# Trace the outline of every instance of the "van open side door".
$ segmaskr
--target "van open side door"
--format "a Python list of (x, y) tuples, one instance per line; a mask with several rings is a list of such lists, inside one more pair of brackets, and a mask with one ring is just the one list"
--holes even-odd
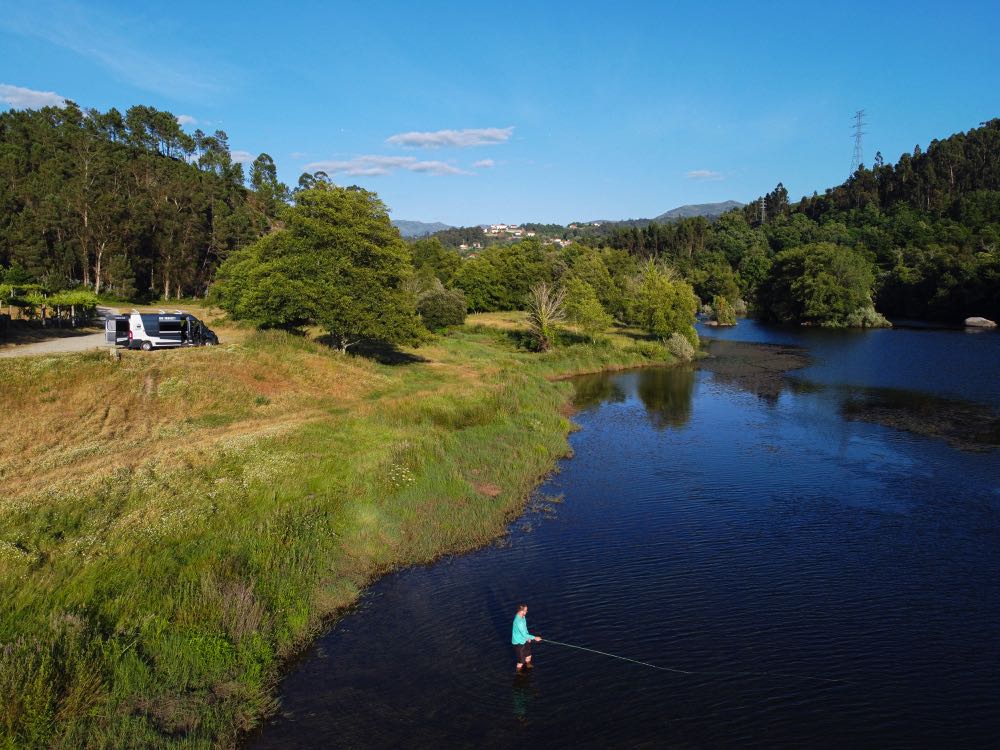
[(128, 316), (120, 315), (110, 316), (105, 319), (105, 333), (106, 343), (118, 346), (127, 346), (129, 342), (129, 320)]

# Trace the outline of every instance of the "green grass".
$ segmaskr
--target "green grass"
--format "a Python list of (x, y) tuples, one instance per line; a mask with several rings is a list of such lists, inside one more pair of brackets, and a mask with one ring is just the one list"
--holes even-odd
[[(519, 350), (510, 332), (479, 323), (413, 352), (425, 360), (391, 367), (336, 354), (308, 340), (275, 333), (249, 334), (241, 344), (186, 352), (128, 353), (120, 363), (86, 354), (0, 364), (0, 386), (10, 418), (8, 436), (31, 435), (37, 444), (0, 463), (0, 597), (0, 747), (230, 747), (275, 706), (274, 689), (283, 664), (372, 580), (387, 571), (482, 545), (501, 533), (538, 481), (566, 451), (568, 385), (555, 379), (574, 373), (664, 362), (663, 347), (621, 336), (561, 346), (543, 356)], [(127, 391), (122, 414), (89, 420), (122, 390)], [(22, 479), (39, 457), (55, 456), (44, 481)], [(132, 432), (143, 451), (128, 452)]]

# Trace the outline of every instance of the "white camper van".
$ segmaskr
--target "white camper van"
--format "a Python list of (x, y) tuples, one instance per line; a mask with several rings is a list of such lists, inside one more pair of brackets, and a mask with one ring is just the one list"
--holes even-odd
[(181, 311), (172, 313), (142, 313), (134, 312), (129, 315), (119, 315), (106, 318), (106, 342), (132, 349), (148, 351), (155, 348), (213, 345), (219, 344), (217, 335), (201, 321), (192, 315)]

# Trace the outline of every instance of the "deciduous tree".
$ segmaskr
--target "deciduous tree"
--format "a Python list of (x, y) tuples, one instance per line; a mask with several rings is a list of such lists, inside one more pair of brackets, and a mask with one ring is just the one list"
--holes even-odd
[(367, 339), (396, 344), (416, 341), (423, 330), (415, 309), (415, 299), (405, 285), (412, 272), (408, 250), (389, 220), (387, 209), (374, 193), (359, 189), (328, 188), (297, 191), (295, 206), (286, 212), (287, 226), (232, 254), (220, 267), (216, 293), (221, 306), (236, 318), (247, 320), (261, 327), (299, 328), (308, 325), (319, 325), (328, 332), (334, 345), (342, 351)]

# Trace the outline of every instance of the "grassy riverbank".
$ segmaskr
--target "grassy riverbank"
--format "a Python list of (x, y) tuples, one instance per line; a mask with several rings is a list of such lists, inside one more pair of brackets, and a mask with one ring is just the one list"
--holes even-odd
[(570, 343), (542, 356), (517, 349), (518, 320), (485, 318), (388, 364), (340, 355), (313, 341), (281, 334), (219, 331), (226, 346), (196, 350), (125, 354), (119, 362), (97, 352), (0, 362), (0, 400), (4, 445), (0, 460), (0, 646), (0, 747), (228, 747), (274, 705), (274, 688), (282, 665), (332, 613), (354, 601), (362, 587), (386, 571), (481, 545), (501, 532), (536, 483), (566, 451), (568, 385), (553, 380), (574, 373), (663, 362), (663, 348), (620, 331), (595, 343)]

